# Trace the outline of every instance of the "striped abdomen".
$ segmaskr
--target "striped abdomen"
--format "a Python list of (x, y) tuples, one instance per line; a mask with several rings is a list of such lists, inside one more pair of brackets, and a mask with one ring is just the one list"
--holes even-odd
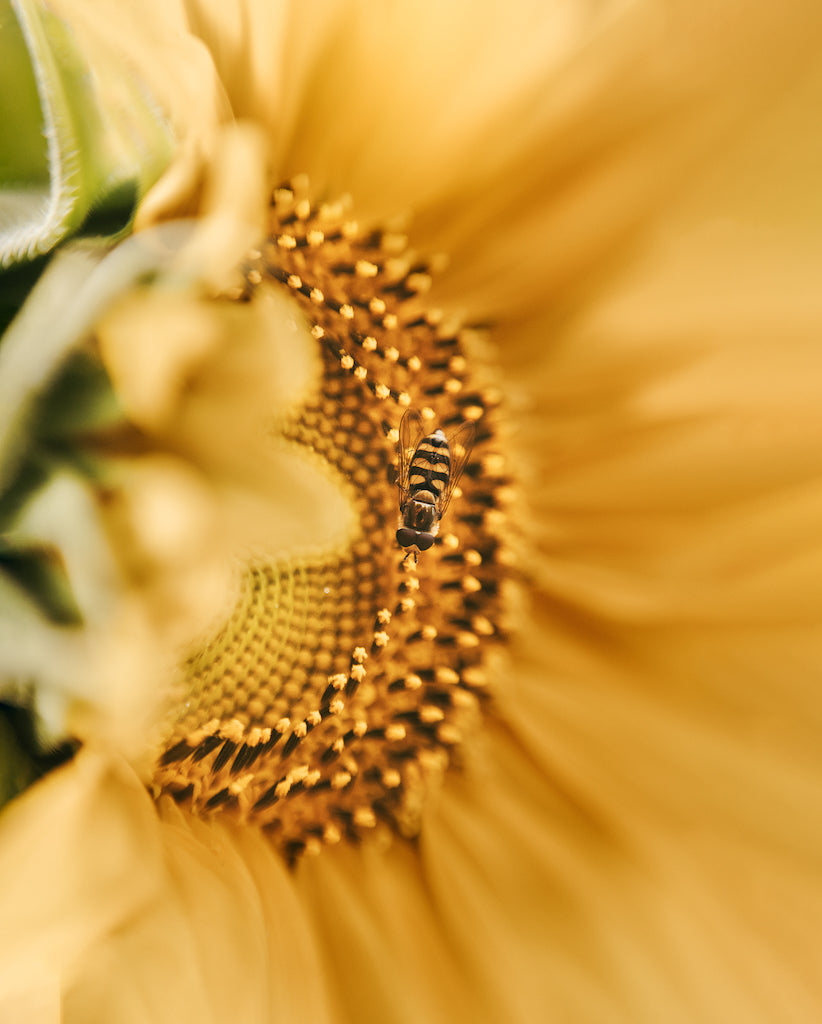
[(410, 499), (434, 505), (438, 504), (440, 498), (449, 480), (451, 471), (451, 458), (445, 434), (439, 429), (425, 437), (419, 442), (410, 465), (408, 480), (408, 495)]

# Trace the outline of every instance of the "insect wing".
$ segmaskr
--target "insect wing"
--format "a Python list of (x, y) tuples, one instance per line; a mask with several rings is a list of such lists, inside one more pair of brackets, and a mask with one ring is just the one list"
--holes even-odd
[(399, 468), (397, 481), (401, 494), (400, 504), (403, 504), (407, 495), (410, 470), (410, 466), (417, 448), (425, 433), (419, 413), (407, 408), (400, 423), (398, 448), (399, 454)]
[(465, 421), (447, 440), (451, 461), (450, 476), (441, 496), (438, 506), (438, 513), (440, 517), (444, 514), (453, 495), (453, 492), (459, 481), (472, 452), (476, 434), (476, 424), (471, 421)]

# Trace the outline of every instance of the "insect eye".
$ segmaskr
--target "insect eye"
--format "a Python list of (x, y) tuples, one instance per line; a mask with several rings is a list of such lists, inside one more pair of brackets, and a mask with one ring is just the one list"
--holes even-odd
[(432, 546), (435, 537), (429, 533), (421, 533), (423, 532), (417, 534), (415, 541), (420, 550), (426, 550)]
[(396, 538), (401, 547), (407, 547), (413, 544), (417, 541), (417, 535), (416, 531), (405, 528), (399, 528), (396, 533)]

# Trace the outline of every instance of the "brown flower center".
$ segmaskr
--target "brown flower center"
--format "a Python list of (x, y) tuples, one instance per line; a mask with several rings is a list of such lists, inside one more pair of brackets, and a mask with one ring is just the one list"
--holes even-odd
[[(287, 856), (383, 827), (413, 836), (427, 790), (457, 756), (461, 742), (477, 724), (486, 693), (485, 660), (500, 620), (503, 462), (495, 436), (494, 394), (472, 382), (466, 350), (470, 332), (425, 306), (421, 297), (429, 285), (428, 267), (408, 256), (403, 238), (382, 231), (362, 231), (339, 204), (314, 207), (296, 187), (277, 190), (272, 203), (269, 240), (246, 268), (247, 294), (264, 280), (279, 280), (297, 299), (323, 352), (321, 391), (285, 429), (288, 437), (314, 451), (349, 481), (361, 530), (350, 547), (334, 556), (248, 565), (242, 597), (224, 628), (188, 665), (188, 691), (155, 774), (155, 785), (200, 813), (227, 812), (264, 827)], [(397, 546), (398, 492), (395, 482), (397, 427), (405, 407), (420, 411), (424, 425), (450, 432), (467, 419), (477, 421), (476, 445), (433, 547), (415, 557)]]

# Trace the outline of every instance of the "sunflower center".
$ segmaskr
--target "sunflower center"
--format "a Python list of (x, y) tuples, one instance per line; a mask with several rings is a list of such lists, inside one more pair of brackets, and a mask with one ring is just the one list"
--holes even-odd
[[(155, 786), (201, 813), (230, 813), (265, 828), (287, 857), (384, 827), (408, 836), (416, 832), (424, 800), (477, 724), (486, 700), (486, 657), (498, 633), (504, 516), (503, 462), (496, 439), (495, 395), (472, 381), (467, 353), (471, 332), (426, 306), (423, 297), (430, 283), (429, 267), (411, 258), (403, 238), (390, 232), (361, 230), (341, 203), (315, 207), (297, 186), (276, 190), (271, 207), (269, 239), (246, 267), (246, 296), (264, 281), (279, 281), (299, 302), (323, 354), (321, 391), (285, 428), (286, 437), (314, 451), (349, 481), (361, 529), (350, 547), (332, 556), (247, 565), (243, 595), (222, 630), (187, 666), (187, 692), (155, 773)], [(476, 444), (432, 547), (417, 556), (398, 547), (397, 426), (407, 408), (416, 409), (427, 432), (441, 428), (447, 436), (468, 420), (476, 422)]]

